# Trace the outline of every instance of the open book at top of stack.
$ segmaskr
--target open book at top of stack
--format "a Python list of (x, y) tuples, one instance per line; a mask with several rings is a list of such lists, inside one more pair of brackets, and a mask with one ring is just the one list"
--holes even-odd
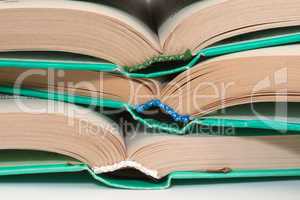
[[(130, 71), (139, 69), (157, 62), (180, 60), (188, 61), (201, 50), (211, 46), (215, 46), (221, 42), (234, 36), (261, 31), (270, 30), (268, 34), (264, 33), (260, 36), (273, 36), (278, 28), (295, 27), (300, 25), (299, 2), (294, 0), (261, 1), (257, 0), (250, 1), (240, 0), (159, 0), (143, 1), (127, 0), (106, 0), (102, 1), (92, 0), (79, 1), (67, 0), (19, 0), (17, 1), (1, 1), (0, 5), (1, 15), (1, 31), (0, 39), (1, 44), (0, 51), (60, 51), (80, 54), (108, 61), (123, 67)], [(280, 34), (288, 32), (286, 30)]]

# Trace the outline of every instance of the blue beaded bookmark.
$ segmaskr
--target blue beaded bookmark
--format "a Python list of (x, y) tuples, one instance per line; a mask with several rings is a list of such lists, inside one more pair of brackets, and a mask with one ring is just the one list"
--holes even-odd
[(191, 117), (188, 115), (181, 115), (179, 114), (173, 109), (167, 105), (163, 104), (160, 100), (156, 99), (154, 99), (144, 104), (139, 105), (135, 107), (136, 112), (141, 113), (142, 113), (145, 111), (149, 110), (153, 108), (159, 108), (163, 111), (170, 115), (173, 120), (177, 122), (188, 123), (191, 121)]

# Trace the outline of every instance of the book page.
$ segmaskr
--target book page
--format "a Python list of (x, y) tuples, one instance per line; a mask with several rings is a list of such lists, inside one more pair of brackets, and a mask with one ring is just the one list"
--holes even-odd
[[(122, 132), (116, 122), (100, 113), (96, 112), (93, 107), (87, 108), (62, 102), (13, 96), (8, 96), (0, 95), (0, 116), (3, 123), (0, 127), (1, 138), (0, 143), (0, 150), (14, 149), (17, 150), (29, 150), (51, 152), (68, 156), (73, 158), (94, 168), (110, 165), (123, 161), (126, 157), (126, 149)], [(28, 158), (30, 161), (34, 158)]]
[(104, 0), (106, 1), (94, 0), (81, 1), (77, 0), (42, 0), (44, 1), (36, 0), (19, 0), (15, 1), (0, 1), (0, 9), (38, 8), (65, 9), (84, 11), (92, 12), (110, 17), (130, 26), (149, 40), (154, 46), (158, 47), (158, 41), (157, 34), (152, 30), (153, 26), (151, 20), (148, 16), (148, 7), (143, 2), (145, 1), (138, 1), (130, 0), (122, 1), (118, 0), (112, 1)]
[(153, 16), (155, 16), (156, 23), (158, 28), (158, 33), (161, 45), (163, 46), (169, 35), (173, 32), (175, 28), (187, 18), (191, 16), (195, 13), (199, 11), (223, 2), (228, 0), (151, 0), (151, 7), (153, 11)]
[(116, 123), (108, 117), (94, 110), (93, 107), (87, 108), (73, 104), (57, 101), (38, 99), (29, 97), (21, 96), (13, 96), (2, 94), (0, 94), (0, 114), (18, 113), (37, 114), (61, 115), (67, 118), (72, 119), (76, 118), (90, 123), (100, 127), (116, 136), (123, 144), (124, 139), (122, 134), (119, 128), (117, 123)]
[[(151, 16), (151, 12), (148, 1), (146, 0), (97, 0), (84, 0), (84, 2), (89, 2), (107, 6), (115, 8), (119, 10), (121, 10), (137, 18), (147, 25), (148, 26), (154, 31), (156, 31), (156, 26), (155, 28), (154, 20)], [(74, 0), (77, 1), (81, 1), (79, 0)]]

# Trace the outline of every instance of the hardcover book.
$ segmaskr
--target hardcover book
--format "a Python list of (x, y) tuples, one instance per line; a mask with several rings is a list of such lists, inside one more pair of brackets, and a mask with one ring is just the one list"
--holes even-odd
[(34, 99), (28, 98), (11, 98), (3, 96), (1, 102), (0, 148), (1, 152), (0, 175), (37, 173), (89, 171), (93, 177), (106, 184), (116, 187), (138, 189), (164, 188), (169, 186), (165, 179), (184, 179), (213, 177), (217, 178), (229, 178), (233, 176), (244, 177), (275, 176), (294, 176), (299, 175), (300, 157), (300, 138), (299, 134), (267, 135), (268, 131), (252, 132), (252, 136), (219, 136), (207, 135), (198, 133), (194, 135), (177, 136), (160, 133), (143, 132), (142, 129), (136, 129), (132, 132), (122, 132), (118, 124), (102, 114), (83, 107), (56, 101)]
[(299, 3), (294, 0), (258, 1), (230, 0), (189, 0), (185, 1), (177, 0), (154, 0), (150, 1), (120, 0), (105, 1), (89, 0), (84, 1), (62, 0), (20, 0), (16, 1), (0, 1), (1, 24), (0, 29), (4, 30), (0, 36), (1, 51), (57, 51), (70, 52), (90, 56), (116, 64), (128, 71), (134, 71), (145, 68), (154, 63), (165, 61), (187, 61), (199, 54), (206, 48), (228, 42), (235, 36), (256, 32), (262, 32), (251, 37), (256, 38), (278, 35), (278, 29), (283, 29), (280, 34), (288, 33), (290, 31), (295, 32), (295, 27), (300, 25)]
[[(285, 111), (274, 116), (276, 107), (272, 103), (299, 103), (299, 86), (298, 71), (300, 46), (297, 44), (281, 46), (265, 48), (220, 56), (202, 62), (174, 77), (165, 77), (148, 79), (132, 78), (113, 73), (94, 71), (35, 69), (13, 68), (0, 68), (0, 88), (1, 92), (70, 102), (119, 109), (124, 109), (130, 112), (134, 118), (151, 127), (158, 127), (174, 134), (185, 134), (189, 128), (197, 124), (213, 126), (228, 126), (250, 128), (256, 128), (298, 131), (300, 127), (298, 120), (288, 120), (284, 117)], [(166, 114), (170, 120), (161, 120), (159, 110)], [(158, 117), (153, 117), (153, 110), (157, 113)], [(171, 127), (173, 123), (178, 124), (175, 128)], [(290, 109), (290, 114), (296, 109)], [(260, 104), (253, 108), (253, 104)], [(267, 102), (267, 106), (261, 104)]]

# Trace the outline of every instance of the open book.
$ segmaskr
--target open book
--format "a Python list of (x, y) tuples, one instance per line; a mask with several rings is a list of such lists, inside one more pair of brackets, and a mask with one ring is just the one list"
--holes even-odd
[(300, 2), (292, 0), (282, 0), (266, 1), (254, 0), (250, 1), (236, 0), (190, 0), (186, 1), (176, 0), (153, 0), (149, 1), (143, 0), (105, 0), (101, 1), (93, 0), (78, 1), (72, 0), (20, 0), (16, 1), (0, 1), (0, 29), (4, 31), (0, 32), (0, 51), (60, 51), (69, 52), (91, 56), (117, 64), (124, 67), (130, 71), (143, 68), (156, 62), (180, 60), (189, 60), (201, 50), (205, 48), (237, 35), (265, 30), (273, 30), (277, 28), (291, 27), (300, 25)]
[[(0, 174), (11, 173), (18, 173), (18, 166), (21, 173), (31, 168), (31, 173), (41, 173), (44, 168), (50, 170), (52, 166), (65, 164), (65, 167), (86, 166), (95, 177), (107, 177), (111, 182), (114, 177), (113, 172), (118, 172), (124, 179), (128, 174), (121, 170), (128, 169), (134, 169), (154, 179), (154, 183), (175, 172), (190, 172), (215, 176), (219, 174), (228, 175), (237, 171), (243, 172), (265, 170), (283, 170), (300, 169), (300, 136), (294, 135), (269, 136), (264, 132), (256, 133), (251, 136), (245, 137), (234, 136), (228, 137), (223, 137), (198, 134), (183, 137), (145, 132), (122, 133), (118, 126), (115, 122), (101, 114), (85, 108), (61, 102), (24, 98), (9, 98), (1, 95), (0, 112), (1, 123), (0, 128), (0, 148), (2, 152), (7, 152), (6, 157), (2, 155), (0, 165)], [(189, 178), (187, 174), (182, 178)]]
[[(126, 107), (137, 113), (148, 115), (146, 111), (158, 108), (168, 115), (175, 122), (187, 124), (198, 119), (211, 119), (216, 118), (241, 120), (243, 115), (253, 115), (251, 119), (255, 119), (252, 108), (245, 109), (245, 104), (268, 102), (300, 102), (299, 77), (298, 79), (300, 59), (299, 55), (300, 45), (296, 44), (276, 47), (272, 47), (226, 55), (207, 60), (198, 64), (173, 78), (146, 79), (130, 78), (111, 73), (91, 71), (83, 71), (69, 70), (71, 71), (38, 69), (0, 68), (0, 92), (11, 93), (67, 101), (75, 103), (92, 104), (113, 108)], [(217, 111), (239, 105), (240, 111), (235, 111), (231, 116), (218, 114)], [(289, 122), (295, 124), (292, 129), (298, 130), (300, 128), (293, 122)], [(268, 109), (263, 113), (257, 113), (262, 115), (270, 113)], [(283, 117), (280, 121), (287, 122)], [(57, 98), (59, 94), (63, 96)]]

